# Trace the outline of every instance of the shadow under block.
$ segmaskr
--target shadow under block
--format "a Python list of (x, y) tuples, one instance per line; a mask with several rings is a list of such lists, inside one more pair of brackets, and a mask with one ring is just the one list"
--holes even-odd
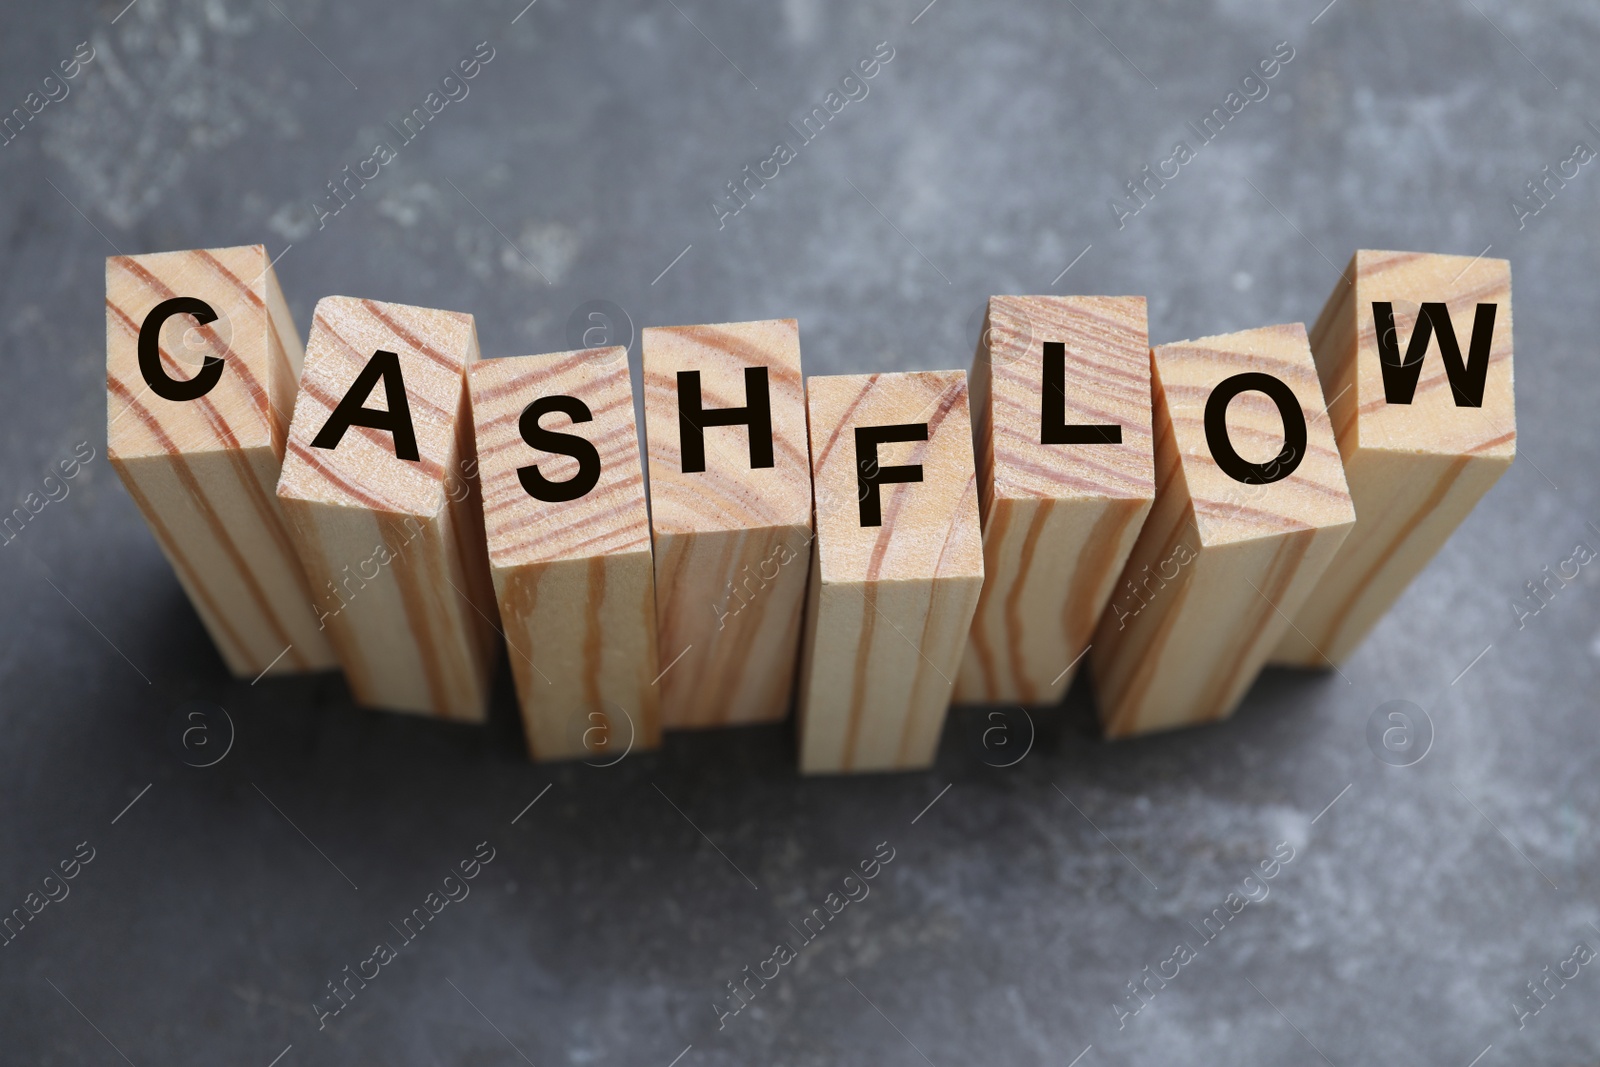
[[(1096, 633), (1089, 657), (1102, 726), (1112, 738), (1222, 719), (1231, 714), (1356, 520), (1303, 327), (1294, 323), (1157, 347), (1152, 351), (1157, 489), (1155, 502)], [(1219, 462), (1220, 455), (1229, 465), (1254, 464), (1256, 484), (1240, 480)], [(1236, 375), (1252, 375), (1254, 382), (1228, 399), (1231, 389), (1218, 387)], [(1217, 423), (1217, 450), (1208, 427), (1208, 412)]]
[(605, 761), (659, 744), (656, 626), (653, 561), (631, 381), (625, 348), (601, 349), (480, 361), (468, 370), (490, 567), (531, 755), (536, 759), (587, 757)]
[[(296, 557), (275, 494), (303, 352), (300, 339), (262, 245), (108, 258), (106, 271), (108, 455), (231, 672), (241, 677), (333, 667), (333, 650), (318, 626), (305, 576)], [(156, 365), (149, 368), (157, 387), (152, 387), (141, 369), (138, 340), (148, 318)], [(150, 317), (157, 306), (176, 299), (200, 302), (174, 308), (171, 316)]]
[[(788, 715), (797, 660), (811, 537), (811, 480), (797, 322), (786, 319), (727, 324), (643, 329), (641, 340), (652, 531), (654, 540), (662, 721), (667, 729), (782, 721)], [(697, 382), (700, 414), (679, 402), (694, 399)], [(760, 401), (764, 395), (770, 415), (770, 435)]]
[(917, 769), (932, 765), (985, 574), (966, 378), (961, 371), (811, 377), (807, 382), (817, 529), (809, 586), (799, 704), (801, 768), (804, 774)]
[[(494, 599), (486, 558), (465, 368), (479, 358), (474, 319), (466, 314), (342, 297), (326, 297), (316, 305), (278, 493), (329, 635), (356, 700), (363, 705), (469, 721), (485, 719), (494, 650)], [(357, 422), (327, 437), (344, 423), (332, 414), (358, 404), (367, 422), (387, 422), (385, 429)], [(393, 418), (397, 400), (407, 408), (402, 418)], [(409, 443), (417, 458), (401, 458)]]
[[(1353, 286), (1340, 281), (1313, 329), (1310, 342), (1326, 395), (1358, 518), (1355, 527), (1272, 656), (1273, 663), (1314, 668), (1344, 661), (1515, 458), (1516, 441), (1513, 380), (1510, 268), (1506, 260), (1358, 250), (1348, 270)], [(1386, 401), (1385, 373), (1398, 380), (1396, 363), (1412, 362), (1420, 308), (1429, 303), (1444, 303), (1461, 359), (1461, 395), (1453, 385), (1434, 325), (1409, 404)], [(1393, 317), (1394, 355), (1385, 367), (1374, 303), (1388, 303)], [(1482, 304), (1494, 308), (1492, 329), (1484, 328), (1478, 352), (1472, 344)], [(1481, 361), (1487, 365), (1480, 398), (1469, 368)], [(1458, 400), (1480, 400), (1482, 406), (1458, 406)]]
[(1144, 297), (1021, 297), (992, 296), (970, 379), (986, 578), (955, 687), (956, 702), (1055, 704), (1066, 691), (1151, 505), (1155, 490), (1146, 305)]

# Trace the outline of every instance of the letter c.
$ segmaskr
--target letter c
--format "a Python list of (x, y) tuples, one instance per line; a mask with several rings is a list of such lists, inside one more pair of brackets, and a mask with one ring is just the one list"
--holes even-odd
[(160, 302), (147, 314), (140, 329), (137, 343), (139, 368), (146, 383), (155, 394), (163, 399), (176, 402), (196, 400), (206, 394), (218, 383), (224, 367), (222, 358), (207, 354), (201, 368), (193, 378), (185, 380), (172, 378), (161, 364), (159, 334), (166, 320), (180, 314), (190, 314), (201, 327), (216, 321), (218, 316), (209, 304), (195, 297), (175, 297)]

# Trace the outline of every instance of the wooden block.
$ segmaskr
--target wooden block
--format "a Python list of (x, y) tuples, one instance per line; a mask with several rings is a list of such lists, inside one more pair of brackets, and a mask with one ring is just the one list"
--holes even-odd
[(291, 523), (295, 544), (318, 599), (319, 611), (358, 703), (473, 722), (484, 720), (494, 651), (493, 592), (487, 565), (465, 368), (479, 358), (474, 319), (466, 314), (342, 297), (326, 297), (316, 306), (278, 494)]
[(805, 774), (913, 769), (931, 766), (985, 574), (966, 378), (961, 371), (811, 377), (807, 382), (817, 529), (810, 579), (800, 697), (801, 768)]
[(107, 258), (107, 452), (230, 670), (240, 677), (333, 667), (333, 650), (318, 625), (305, 576), (294, 553), (274, 491), (279, 474), (302, 355), (300, 339), (262, 245)]
[(780, 721), (788, 715), (796, 666), (811, 533), (811, 486), (797, 322), (788, 319), (642, 330), (644, 401), (655, 561), (663, 725), (668, 729)]
[(992, 296), (970, 378), (986, 579), (955, 688), (956, 702), (1052, 704), (1062, 699), (1155, 497), (1147, 307), (1143, 297), (1018, 297)]
[(504, 633), (508, 643), (530, 752), (535, 759), (587, 757), (610, 762), (628, 751), (655, 747), (659, 742), (655, 593), (649, 522), (626, 349), (616, 347), (477, 362), (468, 371), (490, 564)]
[(1089, 657), (1103, 726), (1110, 738), (1221, 719), (1231, 714), (1355, 521), (1352, 506), (1303, 326), (1294, 323), (1157, 347), (1152, 352), (1155, 411), (1156, 499), (1095, 635)]
[(1513, 388), (1510, 268), (1507, 260), (1358, 250), (1347, 272), (1354, 284), (1340, 280), (1311, 333), (1310, 342), (1326, 395), (1359, 521), (1272, 655), (1273, 663), (1310, 667), (1343, 662), (1515, 458), (1516, 434)]

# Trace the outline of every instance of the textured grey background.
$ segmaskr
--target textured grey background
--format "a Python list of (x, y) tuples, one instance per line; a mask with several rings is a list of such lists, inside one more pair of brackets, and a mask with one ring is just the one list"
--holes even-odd
[[(1600, 626), (1593, 565), (1519, 631), (1511, 603), (1595, 530), (1598, 161), (1589, 165), (1519, 232), (1510, 197), (1580, 140), (1600, 147), (1600, 11), (1591, 3), (1337, 1), (1141, 5), (900, 0), (392, 3), (376, 0), (121, 0), (8, 6), (0, 18), (0, 108), (13, 108), (83, 40), (96, 58), (0, 155), (0, 495), (21, 500), (81, 440), (97, 449), (83, 473), (0, 552), (0, 911), (16, 907), (83, 840), (96, 858), (0, 955), (0, 1060), (7, 1064), (635, 1064), (1158, 1064), (1384, 1062), (1578, 1065), (1600, 1059), (1600, 975), (1588, 966), (1520, 1029), (1512, 1003), (1581, 941), (1600, 948), (1596, 687)], [(1521, 441), (1517, 462), (1339, 676), (1267, 673), (1229, 724), (1113, 746), (1096, 741), (1084, 685), (1030, 730), (1020, 715), (955, 714), (933, 773), (799, 781), (788, 727), (681, 736), (609, 769), (525, 763), (504, 664), (488, 730), (355, 710), (334, 676), (247, 684), (229, 679), (103, 454), (103, 256), (266, 242), (303, 330), (316, 297), (340, 293), (473, 311), (487, 356), (565, 349), (568, 315), (587, 299), (612, 300), (639, 326), (797, 315), (808, 373), (967, 366), (981, 302), (991, 292), (1147, 293), (1156, 342), (1314, 317), (1355, 247), (1504, 255), (1513, 261)], [(482, 839), (498, 850), (484, 874), (320, 1033), (309, 1004), (327, 980), (362, 958)], [(710, 202), (881, 41), (895, 58), (800, 157), (720, 232)], [(1120, 232), (1107, 203), (1283, 39), (1296, 58)], [(351, 205), (318, 231), (309, 206), (479, 41), (494, 61)], [(897, 852), (874, 886), (720, 1033), (713, 1004), (881, 841)], [(1410, 768), (1381, 764), (1365, 733), (1375, 707), (1412, 699), (1432, 721), (1432, 748)], [(1296, 857), (1209, 945), (1193, 929), (1282, 840)], [(1119, 1031), (1114, 1004), (1183, 939), (1199, 956)], [(225, 707), (182, 743), (184, 700)]]

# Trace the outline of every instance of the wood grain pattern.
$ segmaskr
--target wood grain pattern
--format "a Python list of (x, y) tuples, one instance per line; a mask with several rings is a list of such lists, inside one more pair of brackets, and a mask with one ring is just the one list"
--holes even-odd
[[(799, 704), (802, 771), (809, 774), (925, 768), (933, 762), (962, 653), (985, 575), (966, 379), (961, 371), (811, 377), (807, 382), (817, 527), (810, 578)], [(881, 526), (862, 526), (858, 462), (885, 474), (895, 467), (921, 464), (921, 481), (880, 484)], [(875, 458), (857, 454), (856, 428), (926, 423), (926, 440), (879, 444)]]
[[(290, 413), (303, 354), (300, 339), (262, 245), (107, 258), (107, 453), (230, 670), (240, 677), (332, 668), (333, 648), (319, 629), (305, 576), (292, 548), (274, 491), (282, 463)], [(188, 313), (169, 318), (160, 330), (160, 363), (177, 380), (193, 379), (209, 356), (223, 360), (223, 373), (208, 393), (194, 400), (167, 400), (150, 389), (139, 368), (138, 335), (147, 315), (161, 302), (178, 297), (200, 298), (214, 310), (217, 320), (201, 327)]]
[[(659, 744), (660, 726), (653, 559), (632, 388), (625, 348), (606, 348), (477, 362), (468, 371), (490, 566), (521, 707), (529, 751), (535, 759), (588, 758), (603, 763)], [(555, 396), (575, 397), (588, 410), (590, 421), (574, 423), (570, 416), (553, 412), (538, 420), (542, 429), (581, 437), (593, 445), (601, 463), (597, 482), (580, 498), (556, 502), (535, 499), (523, 486), (517, 470), (532, 465), (548, 480), (562, 483), (579, 475), (580, 463), (573, 456), (536, 450), (525, 441), (518, 427), (524, 410), (537, 399)]]
[[(810, 472), (797, 322), (783, 320), (642, 330), (643, 378), (660, 654), (662, 722), (667, 729), (779, 721), (787, 716), (792, 696), (811, 537)], [(699, 371), (704, 409), (742, 407), (748, 400), (744, 370), (749, 367), (767, 367), (773, 435), (773, 467), (752, 468), (749, 430), (743, 426), (705, 426), (705, 471), (685, 472), (679, 426), (678, 372)]]
[[(1102, 723), (1108, 736), (1120, 737), (1215, 720), (1231, 714), (1348, 532), (1355, 517), (1303, 326), (1295, 323), (1163, 346), (1153, 349), (1157, 485), (1155, 502), (1098, 628), (1089, 657)], [(1231, 375), (1252, 372), (1271, 374), (1291, 389), (1307, 428), (1305, 455), (1286, 477), (1257, 486), (1236, 481), (1214, 460), (1205, 429), (1205, 410), (1213, 389)], [(1238, 394), (1225, 409), (1229, 437), (1242, 459), (1266, 464), (1285, 447), (1285, 426), (1276, 404), (1264, 392)]]
[[(327, 297), (317, 302), (278, 491), (326, 628), (357, 701), (370, 706), (478, 722), (485, 717), (495, 643), (493, 590), (488, 570), (465, 368), (479, 358), (474, 320), (466, 314), (342, 297)], [(351, 426), (335, 449), (314, 447), (312, 441), (378, 349), (398, 354), (420, 459), (398, 459), (392, 433)], [(383, 409), (386, 391), (379, 385), (365, 405)]]
[[(1503, 259), (1358, 250), (1347, 272), (1355, 284), (1338, 283), (1309, 338), (1327, 396), (1359, 521), (1271, 657), (1274, 663), (1315, 668), (1345, 661), (1513, 460), (1516, 448), (1509, 263)], [(1436, 337), (1429, 344), (1412, 404), (1387, 404), (1373, 302), (1392, 303), (1398, 353), (1407, 353), (1422, 302), (1444, 302), (1465, 359), (1479, 302), (1496, 308), (1482, 407), (1457, 406)]]
[[(995, 297), (991, 299), (970, 378), (986, 577), (955, 688), (956, 702), (1051, 704), (1063, 697), (1155, 497), (1149, 350), (1144, 297)], [(1047, 381), (1045, 350), (1046, 342), (1063, 345), (1064, 368), (1052, 424), (1118, 426), (1121, 443), (1049, 444), (1042, 442)]]

